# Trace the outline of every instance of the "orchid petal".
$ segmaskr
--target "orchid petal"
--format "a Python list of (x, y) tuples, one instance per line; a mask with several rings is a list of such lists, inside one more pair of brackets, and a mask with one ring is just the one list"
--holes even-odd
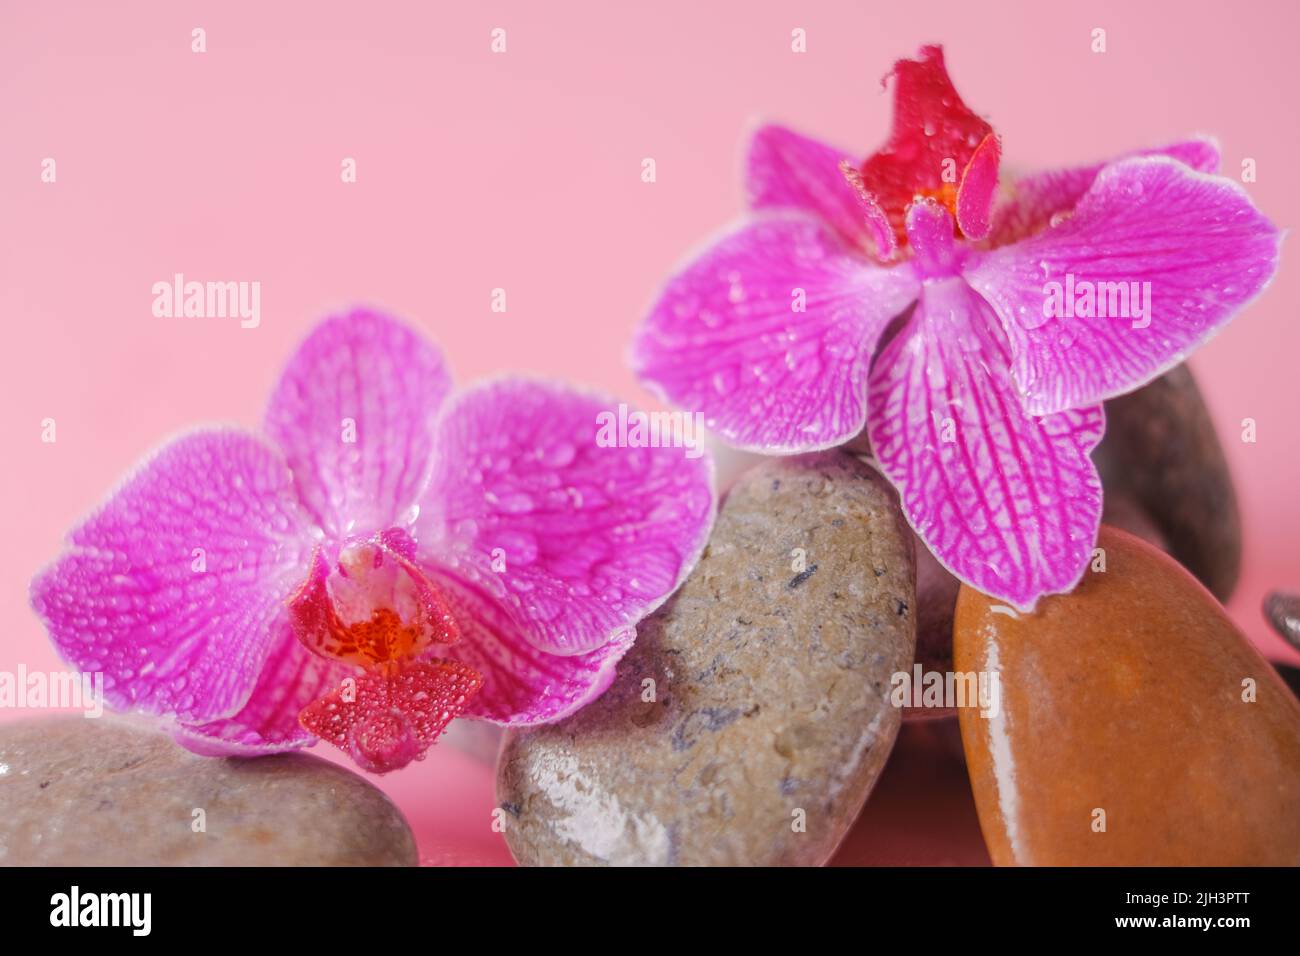
[(612, 633), (639, 620), (665, 600), (697, 560), (712, 520), (711, 461), (699, 447), (601, 447), (602, 416), (618, 416), (620, 407), (611, 400), (535, 381), (504, 380), (460, 392), (449, 404), (439, 424), (436, 464), (417, 530), (422, 555), (444, 564), (503, 604), (519, 632), (538, 649), (557, 654), (581, 654), (603, 646)]
[(860, 186), (860, 178), (846, 175), (844, 169), (847, 153), (779, 126), (769, 125), (759, 129), (751, 139), (745, 161), (745, 184), (749, 206), (757, 210), (774, 209), (809, 213), (825, 222), (849, 248), (864, 251), (875, 250), (881, 258), (889, 258), (894, 244), (893, 233), (883, 212)]
[(963, 272), (968, 280), (998, 311), (1014, 357), (1012, 369), (1028, 414), (1040, 415), (1093, 404), (1140, 387), (1179, 362), (1211, 337), (1262, 290), (1277, 268), (1280, 235), (1276, 227), (1254, 207), (1244, 190), (1231, 180), (1205, 175), (1165, 156), (1125, 160), (1103, 168), (1070, 217), (1027, 240), (970, 257)]
[(199, 722), (234, 715), (247, 703), (273, 641), (273, 626), (301, 578), (314, 539), (310, 520), (299, 504), (288, 468), (278, 452), (253, 436), (233, 431), (204, 431), (175, 440), (147, 459), (98, 511), (70, 534), (70, 549), (32, 581), (31, 600), (60, 654), (82, 672), (103, 672), (106, 699), (112, 706)]
[(1024, 415), (1008, 380), (1006, 349), (990, 307), (959, 278), (928, 283), (910, 323), (884, 349), (874, 364), (870, 386), (870, 439), (882, 469), (899, 490), (907, 519), (941, 564), (966, 583), (1027, 611), (1042, 594), (1070, 591), (1083, 574), (1092, 550), (1101, 515), (1101, 486), (1089, 454), (1105, 430), (1102, 409), (1097, 407), (1035, 419)]
[(347, 677), (360, 674), (358, 668), (327, 659), (309, 651), (297, 637), (287, 621), (282, 620), (276, 627), (274, 643), (259, 673), (256, 684), (245, 706), (233, 716), (201, 724), (183, 725), (175, 733), (177, 741), (191, 751), (210, 756), (254, 756), (285, 751), (312, 745), (317, 737), (299, 724), (299, 712), (336, 687)]
[(391, 318), (366, 310), (327, 319), (304, 341), (284, 371), (266, 412), (266, 431), (284, 451), (303, 500), (324, 529), (335, 537), (352, 532), (377, 531), (398, 523), (425, 485), (431, 465), (433, 424), (452, 383), (439, 351), (415, 332)]
[(632, 361), (637, 373), (675, 406), (703, 413), (705, 424), (730, 444), (752, 451), (787, 453), (834, 447), (860, 433), (866, 418), (865, 385), (869, 360), (884, 329), (914, 300), (920, 286), (908, 269), (883, 269), (848, 251), (828, 227), (805, 217), (775, 216), (748, 222), (715, 244), (670, 280), (638, 333), (632, 348)]
[[(1088, 191), (1100, 172), (1108, 163), (1097, 163), (1088, 166), (1038, 172), (1016, 179), (996, 201), (991, 232), (991, 244), (998, 246), (1023, 239), (1044, 230), (1055, 217), (1067, 215)], [(1217, 145), (1210, 139), (1193, 139), (1158, 148), (1133, 152), (1117, 158), (1113, 161), (1150, 156), (1169, 156), (1201, 172), (1212, 173), (1217, 172), (1220, 157)]]
[(605, 691), (615, 677), (617, 663), (631, 647), (637, 634), (632, 626), (617, 628), (600, 646), (583, 654), (557, 655), (538, 649), (524, 634), (504, 607), (481, 589), (464, 582), (446, 570), (427, 565), (426, 571), (435, 579), (461, 627), (462, 638), (457, 644), (438, 649), (437, 656), (459, 661), (483, 676), (482, 688), (469, 702), (464, 715), (507, 726), (527, 726), (559, 720), (573, 713)]

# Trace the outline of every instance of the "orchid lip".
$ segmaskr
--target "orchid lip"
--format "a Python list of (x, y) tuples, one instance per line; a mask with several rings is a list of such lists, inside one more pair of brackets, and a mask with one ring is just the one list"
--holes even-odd
[(318, 656), (361, 668), (361, 672), (301, 710), (298, 723), (346, 752), (359, 767), (378, 774), (397, 769), (421, 758), (449, 722), (463, 711), (467, 702), (482, 686), (482, 676), (457, 661), (432, 659), (431, 652), (460, 640), (460, 629), (441, 592), (415, 562), (415, 543), (404, 530), (392, 528), (372, 536), (347, 539), (329, 559), (321, 547), (314, 552), (307, 581), (289, 604), (290, 622), (299, 641)]
[(410, 719), (399, 709), (392, 708), (387, 711), (368, 716), (348, 729), (346, 737), (348, 755), (362, 768), (372, 772), (382, 772), (404, 766), (421, 755), (419, 744)]
[[(923, 46), (914, 60), (898, 60), (890, 74), (894, 83), (894, 120), (889, 140), (856, 169), (841, 169), (866, 209), (876, 234), (877, 254), (882, 261), (891, 261), (898, 247), (911, 242), (911, 232), (907, 224), (909, 207), (920, 197), (938, 200), (960, 226), (962, 234), (976, 240), (987, 237), (1000, 157), (1000, 142), (989, 123), (970, 110), (961, 98), (948, 75), (941, 46)], [(893, 233), (882, 241), (880, 231)]]
[(409, 660), (372, 668), (355, 677), (346, 678), (341, 685), (303, 708), (298, 719), (304, 728), (348, 754), (361, 768), (378, 774), (400, 769), (422, 758), (453, 718), (463, 713), (470, 699), (482, 689), (483, 677), (467, 665), (453, 660)]

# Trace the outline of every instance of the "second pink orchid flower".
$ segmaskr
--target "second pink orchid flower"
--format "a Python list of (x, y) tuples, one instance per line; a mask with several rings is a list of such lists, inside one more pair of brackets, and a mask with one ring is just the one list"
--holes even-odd
[(940, 49), (930, 46), (895, 67), (895, 130), (887, 146), (858, 165), (843, 152), (777, 127), (761, 128), (750, 145), (746, 166), (749, 202), (757, 213), (714, 243), (671, 278), (635, 338), (632, 358), (641, 377), (673, 404), (703, 413), (705, 424), (738, 448), (783, 455), (841, 445), (865, 430), (881, 468), (898, 489), (909, 521), (937, 559), (960, 579), (1021, 609), (1032, 609), (1039, 596), (1072, 590), (1091, 558), (1102, 511), (1101, 485), (1090, 455), (1105, 430), (1102, 401), (1140, 387), (1184, 359), (1261, 292), (1277, 268), (1280, 234), (1234, 181), (1211, 175), (1219, 162), (1215, 145), (1199, 139), (1097, 165), (1030, 175), (996, 188), (1000, 146), (989, 125), (966, 108), (948, 78)]

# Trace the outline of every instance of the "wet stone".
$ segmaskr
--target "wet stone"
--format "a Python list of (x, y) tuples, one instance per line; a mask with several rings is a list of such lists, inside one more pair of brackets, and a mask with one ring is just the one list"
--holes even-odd
[[(1180, 365), (1140, 389), (1106, 402), (1107, 433), (1093, 455), (1106, 493), (1105, 523), (1127, 528), (1165, 549), (1224, 602), (1231, 595), (1239, 574), (1242, 546), (1241, 521), (1232, 479), (1212, 419), (1189, 368)], [(1149, 520), (1155, 534), (1144, 532), (1130, 512), (1136, 504)]]
[(638, 638), (606, 695), (562, 723), (507, 733), (498, 770), (498, 801), (506, 811), (505, 837), (518, 862), (530, 865), (819, 865), (828, 860), (855, 819), (884, 764), (901, 723), (901, 711), (889, 702), (891, 675), (912, 665), (915, 624), (914, 568), (911, 537), (891, 487), (876, 471), (849, 455), (836, 451), (767, 462), (741, 477), (723, 504), (715, 530), (700, 563), (674, 598), (638, 628)]
[(1300, 595), (1274, 592), (1266, 598), (1264, 606), (1265, 614), (1274, 629), (1293, 646), (1300, 650)]
[(1103, 525), (1098, 543), (1107, 553), (1106, 571), (1089, 570), (1074, 593), (1042, 598), (1032, 615), (1016, 611), (963, 585), (955, 620), (954, 661), (959, 670), (999, 674), (1000, 708), (989, 718), (968, 707), (958, 711), (963, 743), (982, 829), (993, 861), (1001, 865), (1298, 865), (1300, 854), (1300, 702), (1205, 588), (1167, 555), (1135, 537)]
[(381, 791), (355, 773), (308, 754), (288, 754), (248, 759), (205, 758), (188, 752), (163, 733), (125, 718), (88, 719), (74, 715), (0, 724), (0, 866), (139, 866), (162, 865), (270, 866), (415, 865), (417, 858), (414, 837), (400, 812)]

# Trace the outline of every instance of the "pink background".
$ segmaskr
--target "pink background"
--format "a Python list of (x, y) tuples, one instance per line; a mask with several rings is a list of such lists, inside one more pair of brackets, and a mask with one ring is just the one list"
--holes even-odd
[[(416, 323), (444, 348), (461, 382), (502, 370), (541, 371), (649, 401), (623, 366), (624, 346), (659, 281), (684, 253), (741, 211), (737, 153), (745, 131), (757, 118), (775, 119), (864, 155), (885, 137), (889, 108), (878, 78), (923, 41), (943, 41), (958, 90), (1002, 133), (1006, 160), (1019, 169), (1084, 161), (1202, 131), (1220, 138), (1226, 172), (1238, 176), (1244, 156), (1257, 160), (1256, 203), (1285, 228), (1300, 220), (1294, 38), (1300, 18), (1291, 0), (1227, 8), (1223, 3), (874, 3), (739, 2), (412, 4), (23, 3), (2, 0), (0, 18), (0, 305), (8, 343), (0, 352), (3, 542), (0, 564), (0, 670), (59, 666), (26, 602), (27, 578), (58, 551), (64, 533), (161, 439), (196, 422), (226, 421), (255, 426), (278, 369), (318, 316), (352, 302), (378, 304)], [(1273, 655), (1287, 655), (1257, 611), (1266, 589), (1300, 586), (1296, 383), (1300, 278), (1285, 266), (1264, 296), (1194, 359), (1238, 480), (1247, 527), (1244, 578), (1230, 609), (1243, 628)], [(915, 759), (891, 770), (844, 858), (898, 862), (982, 859), (960, 774)], [(381, 781), (411, 818), (427, 861), (508, 862), (502, 840), (489, 830), (493, 780), (488, 766), (446, 746), (425, 762)], [(262, 327), (244, 331), (235, 320), (153, 318), (151, 285), (180, 271), (190, 278), (262, 282)], [(935, 831), (908, 790), (935, 791)], [(1091, 28), (1107, 29), (1108, 53), (1090, 53)], [(508, 53), (490, 53), (489, 31), (506, 28)], [(508, 313), (489, 311), (492, 288), (507, 289)], [(57, 419), (58, 443), (41, 444), (40, 421)], [(1258, 421), (1258, 443), (1238, 441), (1244, 417)], [(357, 159), (358, 183), (340, 182), (342, 158)], [(190, 52), (190, 30), (206, 28), (208, 52)], [(790, 52), (792, 28), (807, 30), (808, 53)], [(57, 184), (40, 182), (42, 158), (57, 160)], [(658, 182), (640, 182), (642, 157), (656, 159)]]

